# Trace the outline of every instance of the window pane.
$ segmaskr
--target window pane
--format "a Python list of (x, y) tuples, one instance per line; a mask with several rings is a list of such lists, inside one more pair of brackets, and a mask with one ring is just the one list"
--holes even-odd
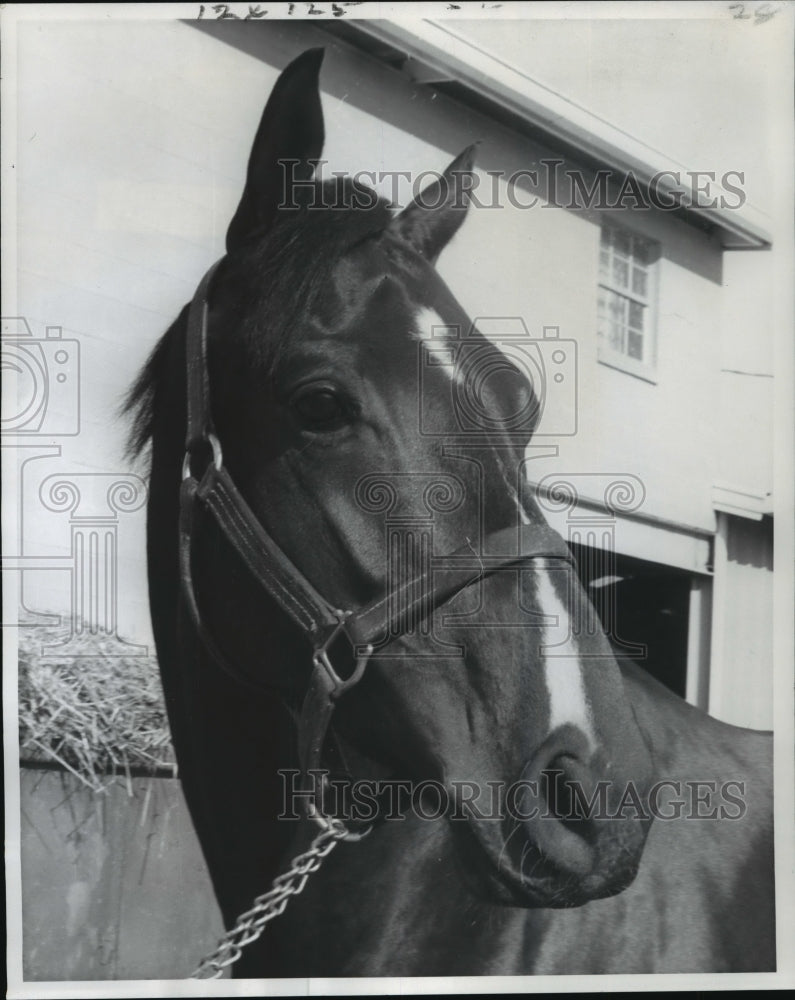
[(632, 287), (633, 293), (645, 298), (647, 295), (647, 277), (646, 272), (636, 267), (632, 270)]
[(626, 300), (620, 296), (614, 293), (609, 293), (609, 309), (612, 321), (616, 323), (621, 323), (625, 322), (626, 312)]
[(613, 262), (613, 280), (619, 287), (626, 288), (629, 282), (629, 267), (627, 263), (618, 258), (614, 257)]
[(627, 354), (632, 358), (643, 361), (643, 339), (642, 335), (631, 330), (628, 332), (627, 349)]
[(596, 329), (601, 351), (607, 350), (645, 365), (654, 353), (654, 344), (649, 340), (655, 322), (649, 297), (653, 290), (653, 268), (659, 255), (659, 249), (656, 243), (633, 234), (616, 225), (603, 224), (600, 234), (599, 270), (597, 297), (598, 324)]

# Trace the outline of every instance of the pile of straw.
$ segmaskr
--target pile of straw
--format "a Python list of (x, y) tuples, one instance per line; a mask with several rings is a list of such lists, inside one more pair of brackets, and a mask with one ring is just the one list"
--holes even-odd
[(55, 642), (66, 637), (63, 630), (37, 627), (19, 629), (19, 710), (21, 763), (36, 766), (52, 766), (69, 772), (95, 791), (101, 791), (114, 781), (125, 781), (132, 794), (131, 777), (144, 774), (177, 774), (155, 657), (145, 656), (117, 656), (119, 647), (101, 636), (87, 634), (69, 643), (69, 656), (59, 655)]

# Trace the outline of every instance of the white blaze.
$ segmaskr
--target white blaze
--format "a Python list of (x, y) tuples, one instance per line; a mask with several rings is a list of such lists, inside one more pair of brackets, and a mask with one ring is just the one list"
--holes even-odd
[(574, 725), (587, 735), (593, 748), (596, 743), (582, 675), (582, 665), (578, 645), (571, 633), (571, 621), (568, 613), (554, 588), (549, 571), (542, 564), (535, 569), (539, 607), (543, 614), (553, 620), (542, 628), (544, 675), (549, 697), (550, 732), (565, 724)]
[(439, 366), (452, 381), (456, 379), (456, 366), (451, 350), (451, 346), (457, 343), (456, 329), (449, 326), (435, 310), (424, 306), (418, 312), (415, 319), (418, 339), (424, 343), (429, 353), (433, 355), (439, 362)]
[[(538, 602), (543, 615), (553, 620), (542, 628), (542, 655), (544, 659), (544, 676), (549, 697), (550, 733), (563, 724), (576, 725), (589, 738), (592, 748), (596, 743), (582, 673), (582, 664), (578, 647), (571, 633), (571, 619), (553, 586), (552, 580), (543, 559), (535, 563)], [(523, 525), (530, 522), (519, 497), (514, 495), (516, 505)]]
[[(565, 724), (575, 725), (587, 736), (593, 749), (596, 744), (582, 673), (580, 653), (571, 632), (570, 617), (554, 588), (550, 575), (543, 560), (538, 560), (535, 564), (538, 599), (541, 611), (550, 621), (541, 630), (545, 681), (549, 696), (550, 732)], [(450, 358), (450, 346), (441, 327), (448, 328), (436, 311), (423, 307), (416, 316), (417, 336), (440, 361), (440, 365), (452, 380), (456, 378), (456, 369)], [(513, 498), (523, 524), (531, 523), (515, 490)]]

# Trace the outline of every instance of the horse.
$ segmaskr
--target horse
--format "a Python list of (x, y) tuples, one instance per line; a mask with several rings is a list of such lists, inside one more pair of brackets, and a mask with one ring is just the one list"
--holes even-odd
[(152, 623), (181, 782), (225, 923), (231, 930), (259, 893), (261, 922), (224, 961), (240, 977), (423, 976), (765, 971), (775, 969), (771, 737), (721, 723), (670, 693), (634, 663), (617, 659), (603, 631), (579, 627), (594, 612), (563, 540), (547, 525), (522, 463), (539, 414), (539, 396), (524, 370), (475, 327), (435, 269), (436, 260), (466, 219), (476, 147), (468, 147), (401, 212), (351, 177), (322, 180), (314, 175), (325, 142), (319, 80), (323, 50), (309, 50), (283, 70), (264, 108), (223, 256), (156, 346), (128, 396), (133, 454), (150, 447), (147, 547)]

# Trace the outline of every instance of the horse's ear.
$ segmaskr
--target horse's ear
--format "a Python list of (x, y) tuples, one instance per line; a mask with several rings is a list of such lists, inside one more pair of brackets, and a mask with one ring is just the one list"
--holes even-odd
[(465, 149), (446, 169), (441, 176), (422, 191), (390, 224), (389, 231), (412, 246), (418, 253), (433, 263), (463, 222), (469, 205), (469, 193), (474, 185), (473, 168), (477, 144), (473, 144)]
[(239, 205), (227, 231), (226, 244), (228, 252), (234, 251), (255, 229), (266, 227), (273, 221), (278, 205), (292, 202), (289, 181), (309, 181), (314, 174), (315, 162), (321, 157), (324, 141), (324, 127), (318, 80), (324, 49), (316, 48), (305, 52), (286, 67), (279, 77), (267, 102), (253, 144), (248, 164), (246, 184)]

